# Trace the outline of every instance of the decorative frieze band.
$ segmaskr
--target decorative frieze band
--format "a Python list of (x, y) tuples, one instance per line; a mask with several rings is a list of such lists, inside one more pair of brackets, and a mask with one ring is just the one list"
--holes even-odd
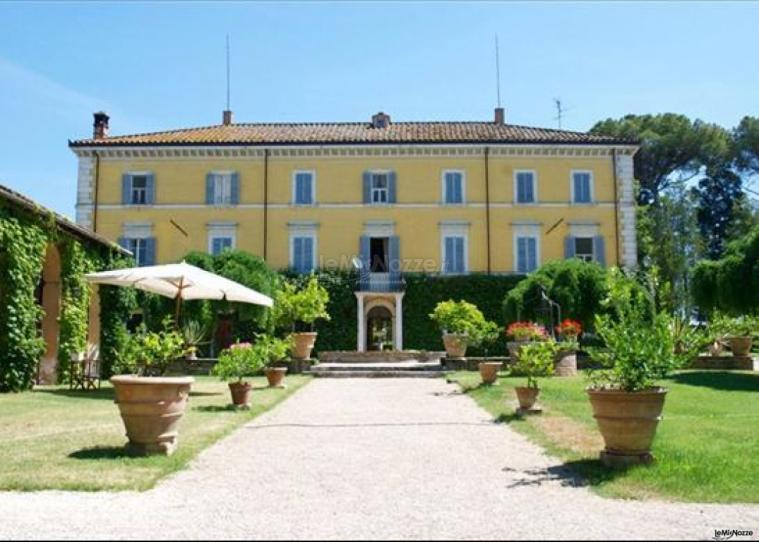
[[(273, 158), (306, 158), (311, 157), (328, 158), (373, 157), (436, 157), (440, 156), (473, 157), (483, 157), (487, 147), (491, 157), (583, 157), (588, 158), (609, 157), (616, 148), (618, 156), (627, 155), (631, 156), (635, 151), (635, 146), (606, 146), (584, 145), (578, 146), (558, 145), (390, 145), (344, 146), (310, 146), (268, 147), (269, 156)], [(246, 158), (263, 159), (265, 152), (264, 147), (227, 147), (223, 146), (188, 147), (136, 147), (72, 148), (79, 157), (91, 157), (96, 153), (103, 159), (111, 159), (224, 158), (233, 159)]]

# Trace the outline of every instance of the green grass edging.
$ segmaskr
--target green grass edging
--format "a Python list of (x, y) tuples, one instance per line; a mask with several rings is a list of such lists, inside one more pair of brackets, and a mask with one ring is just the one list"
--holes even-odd
[(587, 381), (582, 377), (543, 379), (540, 402), (544, 409), (543, 415), (521, 419), (514, 415), (515, 402), (514, 385), (523, 385), (524, 378), (502, 377), (496, 386), (481, 386), (478, 373), (460, 372), (448, 377), (497, 420), (520, 432), (555, 456), (600, 494), (609, 497), (640, 499), (652, 497), (678, 501), (728, 503), (759, 503), (759, 461), (757, 428), (759, 424), (759, 374), (739, 371), (684, 371), (663, 382), (669, 390), (653, 449), (656, 461), (652, 466), (616, 471), (603, 468), (597, 460), (601, 442), (584, 389)]
[(197, 377), (180, 430), (178, 450), (170, 457), (155, 456), (144, 458), (127, 457), (124, 452), (125, 432), (117, 407), (113, 402), (113, 390), (108, 383), (99, 391), (73, 392), (62, 386), (39, 387), (33, 391), (0, 396), (0, 490), (28, 491), (51, 489), (89, 491), (116, 490), (148, 490), (164, 477), (182, 469), (203, 450), (290, 396), (309, 382), (311, 377), (293, 375), (286, 378), (287, 389), (268, 389), (264, 377), (250, 379), (255, 387), (252, 409), (246, 411), (231, 409), (228, 385), (210, 377)]

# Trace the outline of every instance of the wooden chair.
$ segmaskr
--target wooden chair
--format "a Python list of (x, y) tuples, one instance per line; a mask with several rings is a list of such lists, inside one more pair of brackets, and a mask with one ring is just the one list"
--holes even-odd
[(99, 389), (101, 384), (100, 373), (100, 369), (99, 348), (95, 345), (89, 344), (86, 352), (80, 352), (72, 354), (70, 362), (70, 390), (82, 389), (83, 391)]

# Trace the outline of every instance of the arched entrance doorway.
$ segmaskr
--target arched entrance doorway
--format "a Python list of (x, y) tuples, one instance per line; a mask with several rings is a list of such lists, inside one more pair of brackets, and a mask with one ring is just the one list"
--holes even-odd
[(53, 384), (57, 382), (58, 358), (59, 316), (61, 291), (60, 278), (61, 266), (59, 249), (54, 245), (50, 243), (47, 248), (43, 269), (37, 291), (37, 299), (44, 312), (41, 324), (41, 335), (45, 344), (45, 350), (39, 364), (38, 375), (38, 383), (43, 384)]
[(368, 310), (366, 320), (367, 330), (366, 335), (367, 339), (366, 350), (377, 350), (394, 349), (393, 333), (394, 325), (394, 318), (393, 314), (389, 308), (383, 305), (376, 305)]

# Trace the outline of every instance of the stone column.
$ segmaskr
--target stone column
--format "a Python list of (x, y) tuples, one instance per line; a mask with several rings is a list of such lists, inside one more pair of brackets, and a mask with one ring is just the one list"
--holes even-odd
[(358, 320), (357, 341), (357, 351), (361, 352), (365, 351), (365, 346), (366, 342), (365, 337), (366, 330), (364, 310), (364, 298), (363, 294), (357, 292), (356, 295), (358, 303), (358, 315), (357, 322)]
[(395, 295), (395, 319), (394, 342), (395, 350), (403, 350), (403, 319), (402, 306), (403, 292)]
[(629, 154), (618, 154), (616, 162), (616, 172), (618, 183), (618, 198), (619, 222), (618, 226), (620, 234), (620, 254), (621, 260), (618, 265), (628, 268), (637, 268), (636, 208), (634, 190), (633, 156)]

